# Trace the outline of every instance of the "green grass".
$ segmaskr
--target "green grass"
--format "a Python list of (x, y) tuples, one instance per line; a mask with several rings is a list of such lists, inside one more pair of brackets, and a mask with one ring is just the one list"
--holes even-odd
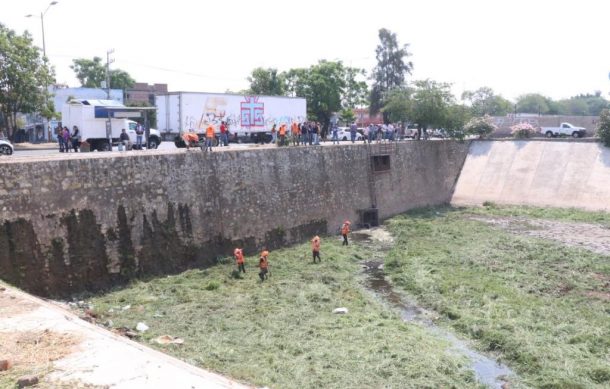
[(441, 314), (440, 324), (476, 341), (477, 348), (495, 352), (518, 373), (526, 386), (551, 388), (610, 388), (610, 301), (586, 295), (589, 291), (609, 292), (605, 279), (610, 279), (610, 258), (581, 249), (567, 247), (555, 242), (513, 234), (471, 219), (472, 214), (494, 216), (514, 216), (609, 224), (610, 215), (572, 210), (559, 210), (513, 207), (499, 207), (492, 204), (486, 207), (461, 209), (441, 208), (420, 210), (389, 220), (389, 227), (397, 242), (386, 262), (386, 269), (391, 275), (393, 282), (415, 297), (421, 304)]
[[(276, 388), (435, 388), (444, 387), (469, 388), (476, 387), (472, 373), (466, 369), (464, 359), (448, 351), (446, 343), (436, 339), (420, 326), (402, 322), (398, 315), (383, 306), (361, 288), (359, 261), (374, 256), (366, 247), (353, 244), (345, 248), (338, 239), (323, 239), (321, 264), (311, 264), (309, 244), (270, 252), (270, 278), (261, 284), (252, 257), (246, 259), (247, 273), (242, 279), (235, 276), (233, 264), (222, 264), (206, 270), (192, 270), (178, 275), (133, 283), (129, 287), (96, 297), (92, 300), (101, 322), (111, 318), (115, 326), (134, 327), (141, 320), (151, 327), (142, 337), (141, 341), (191, 363), (251, 384)], [(184, 338), (184, 345), (160, 346), (150, 342), (156, 337), (165, 334)], [(347, 307), (350, 313), (336, 316), (330, 312), (336, 307)], [(125, 311), (119, 308), (129, 304), (131, 308)]]

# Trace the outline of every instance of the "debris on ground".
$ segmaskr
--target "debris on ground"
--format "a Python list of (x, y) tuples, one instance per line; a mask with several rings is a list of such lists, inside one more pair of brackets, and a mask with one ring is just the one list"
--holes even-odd
[(113, 331), (114, 332), (119, 335), (124, 336), (125, 336), (131, 339), (139, 337), (140, 335), (132, 330), (126, 327), (117, 327), (119, 328), (114, 328)]
[(153, 339), (153, 341), (159, 344), (165, 345), (168, 344), (183, 344), (184, 340), (180, 338), (171, 336), (169, 335), (163, 335)]
[(131, 308), (131, 305), (127, 305), (125, 306), (124, 306), (121, 308), (123, 311), (128, 310)]
[(38, 376), (32, 375), (26, 375), (28, 376), (23, 376), (18, 379), (17, 384), (19, 388), (22, 388), (35, 385), (38, 384), (39, 380)]
[(140, 322), (136, 324), (136, 330), (140, 332), (144, 332), (148, 330), (149, 328), (150, 327), (145, 324), (146, 323)]
[(8, 370), (12, 367), (12, 363), (11, 361), (7, 359), (2, 359), (4, 360), (0, 360), (0, 372)]
[(344, 307), (340, 307), (333, 310), (332, 313), (337, 314), (346, 314), (348, 313), (348, 309)]

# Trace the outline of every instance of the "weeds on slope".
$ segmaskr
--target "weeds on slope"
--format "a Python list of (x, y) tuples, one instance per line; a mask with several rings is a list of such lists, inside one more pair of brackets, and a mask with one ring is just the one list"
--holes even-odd
[[(111, 319), (114, 326), (135, 327), (137, 322), (144, 322), (151, 328), (139, 339), (146, 344), (160, 335), (180, 336), (185, 344), (167, 346), (151, 345), (188, 362), (255, 385), (277, 388), (339, 388), (394, 387), (399, 388), (476, 387), (472, 373), (464, 368), (466, 361), (448, 351), (445, 343), (434, 338), (418, 325), (406, 323), (363, 291), (359, 283), (360, 261), (373, 256), (368, 249), (357, 244), (342, 248), (340, 240), (325, 238), (322, 247), (322, 263), (313, 265), (308, 244), (270, 252), (270, 278), (261, 284), (258, 278), (255, 258), (246, 258), (246, 275), (240, 279), (234, 276), (232, 264), (223, 264), (204, 270), (193, 270), (177, 275), (132, 284), (128, 287), (94, 298), (92, 302), (100, 321)], [(350, 312), (345, 315), (332, 314), (332, 309), (346, 306)]]
[(596, 214), (579, 211), (490, 206), (486, 208), (468, 209), (437, 208), (420, 210), (392, 219), (388, 224), (397, 241), (386, 263), (386, 271), (390, 273), (394, 282), (416, 297), (419, 302), (441, 314), (442, 323), (475, 340), (480, 349), (495, 352), (519, 373), (524, 382), (535, 387), (572, 388), (600, 388), (610, 386), (610, 301), (606, 298), (610, 284), (610, 258), (581, 249), (568, 247), (556, 242), (510, 233), (471, 218), (473, 213), (480, 215), (507, 215), (523, 217), (548, 217), (558, 220), (603, 222), (610, 219), (607, 214)]

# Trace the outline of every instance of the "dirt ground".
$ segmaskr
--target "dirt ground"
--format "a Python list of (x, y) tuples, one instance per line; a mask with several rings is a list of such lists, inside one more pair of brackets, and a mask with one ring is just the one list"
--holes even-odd
[(579, 247), (604, 255), (610, 255), (610, 229), (604, 226), (596, 224), (536, 219), (513, 217), (488, 217), (474, 216), (469, 219), (484, 222), (503, 229), (513, 233), (518, 234), (551, 240), (573, 247)]

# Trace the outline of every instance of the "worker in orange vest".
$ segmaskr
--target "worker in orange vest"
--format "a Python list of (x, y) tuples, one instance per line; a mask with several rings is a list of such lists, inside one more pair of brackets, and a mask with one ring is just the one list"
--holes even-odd
[(291, 133), (293, 144), (293, 145), (298, 146), (299, 144), (300, 131), (298, 123), (296, 121), (292, 123), (291, 129)]
[(243, 249), (237, 248), (235, 248), (234, 253), (234, 254), (238, 268), (238, 272), (243, 272), (245, 275), (245, 265), (243, 253)]
[(341, 228), (341, 233), (343, 237), (343, 241), (342, 245), (348, 245), (348, 238), (347, 236), (350, 231), (350, 226), (351, 224), (349, 220), (345, 220)]
[(212, 151), (212, 147), (214, 139), (214, 126), (210, 123), (207, 128), (206, 131), (206, 146), (205, 151)]
[(269, 253), (266, 248), (267, 247), (264, 247), (259, 259), (259, 269), (260, 267), (259, 277), (261, 278), (261, 282), (268, 278), (268, 265), (269, 267), (268, 258)]
[(316, 263), (316, 257), (320, 263), (321, 262), (320, 253), (321, 240), (319, 236), (315, 235), (311, 242), (311, 243), (313, 258), (313, 262)]
[(282, 124), (280, 127), (279, 132), (280, 141), (279, 142), (279, 146), (283, 146), (285, 145), (286, 131), (286, 124)]

